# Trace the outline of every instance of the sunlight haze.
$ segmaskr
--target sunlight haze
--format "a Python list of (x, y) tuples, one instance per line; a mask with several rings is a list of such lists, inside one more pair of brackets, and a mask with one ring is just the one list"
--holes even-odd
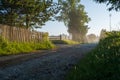
[[(81, 0), (81, 3), (85, 6), (85, 10), (88, 14), (88, 15), (91, 19), (91, 20), (88, 24), (88, 25), (90, 28), (88, 32), (88, 34), (95, 33), (93, 34), (99, 35), (101, 30), (102, 29), (106, 29), (108, 32), (110, 29), (109, 25), (110, 19), (109, 14), (113, 15), (111, 17), (111, 24), (112, 30), (119, 30), (120, 28), (120, 12), (113, 11), (109, 12), (107, 9), (108, 7), (104, 4), (100, 4), (96, 3), (92, 0)], [(67, 28), (64, 24), (63, 22), (52, 21), (48, 21), (44, 27), (43, 25), (41, 29), (38, 30), (40, 31), (49, 32), (49, 35), (53, 35), (66, 34), (68, 35)]]

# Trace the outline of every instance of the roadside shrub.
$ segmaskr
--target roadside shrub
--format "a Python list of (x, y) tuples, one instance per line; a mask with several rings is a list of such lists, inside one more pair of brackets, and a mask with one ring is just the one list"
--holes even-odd
[(120, 32), (111, 32), (107, 33), (108, 37), (104, 38), (106, 39), (101, 40), (97, 47), (91, 52), (85, 56), (86, 57), (82, 59), (79, 64), (74, 67), (70, 72), (67, 77), (66, 80), (120, 80)]
[(38, 43), (31, 42), (27, 43), (29, 42), (22, 43), (14, 42), (10, 42), (6, 40), (4, 40), (1, 36), (0, 39), (0, 55), (7, 55), (14, 54), (25, 53), (30, 52), (36, 50), (50, 49), (54, 48), (55, 47), (50, 41), (46, 40), (42, 41)]
[(43, 49), (42, 50), (55, 48), (55, 46), (49, 41), (43, 41), (41, 42), (33, 44), (36, 45), (33, 47), (37, 50)]
[(0, 36), (0, 45), (1, 49), (2, 49), (8, 46), (8, 41), (4, 39)]

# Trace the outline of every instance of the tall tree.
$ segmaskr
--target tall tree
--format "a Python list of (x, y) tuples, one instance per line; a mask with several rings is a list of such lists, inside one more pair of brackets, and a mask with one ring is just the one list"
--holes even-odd
[(23, 26), (27, 28), (35, 26), (39, 27), (38, 26), (44, 25), (44, 23), (50, 19), (52, 15), (53, 16), (57, 11), (57, 7), (56, 4), (53, 3), (53, 0), (0, 0), (0, 22), (1, 24), (5, 24), (13, 26)]
[(72, 34), (73, 38), (73, 40), (78, 41), (84, 42), (86, 34), (88, 30), (88, 26), (84, 24), (89, 21), (88, 17), (84, 11), (83, 10), (85, 9), (79, 9), (83, 7), (82, 5), (80, 6), (78, 7), (80, 8), (72, 10), (68, 15), (69, 15), (69, 20), (70, 18), (68, 25), (68, 32)]
[(93, 0), (100, 3), (105, 3), (110, 6), (109, 9), (109, 10), (113, 10), (113, 9), (117, 11), (120, 11), (120, 0)]
[(61, 10), (62, 9), (60, 13), (60, 16), (57, 17), (58, 22), (59, 21), (63, 21), (68, 28), (68, 31), (71, 35), (72, 33), (72, 39), (76, 41), (83, 42), (84, 42), (85, 38), (85, 36), (88, 30), (88, 26), (85, 24), (88, 23), (90, 19), (87, 14), (84, 10), (84, 6), (79, 3), (81, 1), (79, 0), (64, 0), (66, 1), (61, 1), (61, 8), (62, 6)]

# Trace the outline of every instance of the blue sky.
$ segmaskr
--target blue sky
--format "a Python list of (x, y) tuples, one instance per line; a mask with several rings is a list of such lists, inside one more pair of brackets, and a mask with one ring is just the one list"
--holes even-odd
[[(105, 29), (109, 31), (110, 30), (109, 25), (109, 20), (110, 22), (109, 17), (110, 12), (112, 14), (111, 19), (111, 24), (112, 30), (116, 30), (120, 29), (120, 12), (113, 11), (109, 12), (107, 9), (107, 6), (104, 4), (100, 4), (96, 3), (92, 0), (81, 0), (81, 5), (82, 3), (85, 7), (85, 11), (89, 14), (88, 15), (91, 19), (91, 20), (88, 24), (88, 25), (90, 28), (88, 32), (88, 34), (95, 33), (93, 34), (99, 35), (101, 30), (101, 29)], [(52, 22), (54, 21), (48, 21), (44, 27), (43, 25), (41, 29), (39, 29), (39, 31), (48, 32), (49, 32), (49, 35), (53, 35), (66, 34), (68, 35), (67, 31), (67, 27), (65, 26), (63, 22), (58, 22), (56, 21)]]

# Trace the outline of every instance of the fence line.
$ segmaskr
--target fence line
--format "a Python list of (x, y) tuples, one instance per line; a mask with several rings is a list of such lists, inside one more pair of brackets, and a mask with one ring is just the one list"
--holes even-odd
[(52, 40), (71, 40), (71, 37), (64, 34), (57, 36), (49, 36), (49, 39)]
[(1, 25), (0, 23), (0, 36), (1, 36), (6, 39), (9, 39), (7, 40), (14, 42), (12, 41), (21, 42), (32, 42), (30, 41), (38, 42), (42, 40), (43, 40), (43, 35), (45, 34), (49, 34), (47, 33), (40, 32), (34, 31), (32, 31), (28, 29), (17, 27), (12, 27), (5, 25)]

